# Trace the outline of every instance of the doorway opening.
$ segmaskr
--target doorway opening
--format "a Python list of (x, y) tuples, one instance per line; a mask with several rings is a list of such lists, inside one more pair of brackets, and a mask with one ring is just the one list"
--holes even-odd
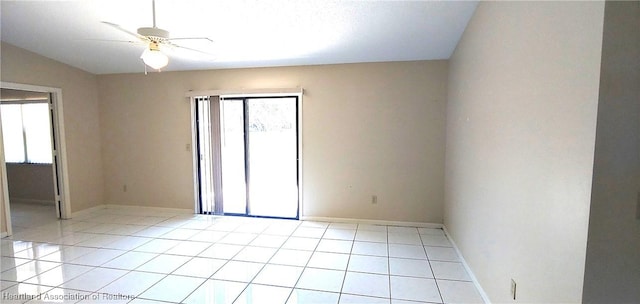
[(298, 96), (262, 96), (260, 97), (214, 97), (196, 98), (195, 103), (197, 166), (199, 212), (205, 214), (216, 214), (299, 219), (299, 158)]
[(0, 96), (0, 176), (8, 235), (70, 217), (67, 192), (66, 171), (62, 122), (61, 91), (60, 89), (2, 82)]

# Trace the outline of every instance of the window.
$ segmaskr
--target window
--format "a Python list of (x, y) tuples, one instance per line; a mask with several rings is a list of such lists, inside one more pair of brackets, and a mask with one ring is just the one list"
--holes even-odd
[(4, 142), (5, 161), (9, 163), (52, 163), (52, 155), (49, 111), (49, 107), (48, 103), (12, 103), (10, 104), (2, 104), (0, 110), (2, 121), (2, 131)]

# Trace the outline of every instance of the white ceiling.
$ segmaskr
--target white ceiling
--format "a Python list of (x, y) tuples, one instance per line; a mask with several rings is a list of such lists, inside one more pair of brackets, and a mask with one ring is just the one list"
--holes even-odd
[[(202, 45), (188, 44), (183, 45), (215, 53), (215, 60), (172, 51), (169, 64), (164, 71), (251, 67), (283, 66), (364, 62), (446, 59), (450, 58), (478, 2), (443, 1), (248, 0), (156, 0), (157, 26), (170, 31), (172, 37), (210, 37), (215, 43)], [(139, 57), (145, 47), (139, 44), (98, 41), (99, 40), (130, 40), (129, 36), (100, 21), (113, 22), (133, 32), (138, 28), (152, 25), (151, 0), (11, 1), (1, 0), (1, 37), (3, 41), (96, 74), (143, 72), (144, 67)]]

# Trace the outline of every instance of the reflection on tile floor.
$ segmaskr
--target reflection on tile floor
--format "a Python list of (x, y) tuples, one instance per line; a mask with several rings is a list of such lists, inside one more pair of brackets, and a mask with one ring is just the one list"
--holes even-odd
[(285, 303), (289, 304), (312, 303), (482, 303), (482, 299), (470, 279), (451, 244), (441, 229), (358, 224), (210, 216), (120, 209), (102, 209), (74, 218), (16, 232), (12, 237), (2, 239), (1, 281), (2, 303)]

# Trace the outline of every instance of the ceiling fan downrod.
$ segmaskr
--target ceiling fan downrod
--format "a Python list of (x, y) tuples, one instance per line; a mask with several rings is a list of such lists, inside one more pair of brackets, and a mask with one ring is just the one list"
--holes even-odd
[(152, 0), (152, 8), (153, 24), (153, 28), (156, 28), (156, 13), (155, 4), (155, 0)]
[(152, 0), (152, 7), (153, 27), (142, 27), (137, 30), (137, 33), (142, 36), (144, 36), (155, 42), (161, 42), (170, 38), (168, 30), (161, 29), (156, 26), (156, 19), (155, 0)]

